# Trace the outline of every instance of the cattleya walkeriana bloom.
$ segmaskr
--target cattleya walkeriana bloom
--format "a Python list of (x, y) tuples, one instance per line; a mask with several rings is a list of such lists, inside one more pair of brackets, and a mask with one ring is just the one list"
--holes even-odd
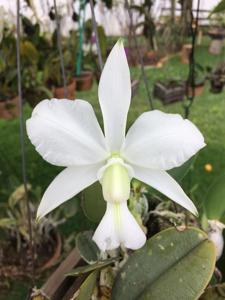
[(112, 50), (107, 60), (101, 76), (98, 90), (100, 107), (103, 115), (104, 127), (104, 136), (97, 120), (93, 108), (88, 102), (81, 100), (44, 100), (37, 105), (33, 111), (31, 118), (27, 122), (27, 132), (31, 141), (45, 160), (54, 165), (67, 167), (52, 182), (44, 194), (37, 212), (37, 217), (41, 218), (61, 204), (98, 180), (101, 184), (104, 198), (107, 203), (107, 208), (104, 216), (94, 234), (93, 239), (102, 251), (116, 248), (121, 244), (127, 248), (136, 249), (142, 247), (146, 239), (145, 235), (127, 207), (127, 203), (130, 193), (130, 180), (135, 178), (153, 187), (194, 214), (198, 214), (195, 206), (178, 184), (166, 171), (170, 169), (181, 165), (205, 145), (203, 136), (193, 123), (176, 114), (167, 114), (156, 110), (143, 113), (130, 128), (125, 137), (127, 115), (131, 99), (131, 85), (129, 69), (122, 41), (120, 39)]

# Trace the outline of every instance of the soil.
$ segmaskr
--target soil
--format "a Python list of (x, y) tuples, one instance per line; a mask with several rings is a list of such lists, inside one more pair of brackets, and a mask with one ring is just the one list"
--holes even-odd
[(184, 86), (184, 82), (175, 80), (171, 80), (167, 82), (164, 82), (158, 81), (162, 84), (168, 89), (179, 87), (183, 87)]
[[(23, 242), (18, 252), (16, 246), (16, 242), (15, 238), (10, 240), (0, 242), (0, 281), (9, 278), (27, 277), (27, 278), (31, 277), (32, 269), (32, 257), (30, 249), (28, 244)], [(55, 264), (59, 257), (61, 252), (61, 239), (58, 233), (52, 231), (49, 241), (45, 241), (40, 245), (36, 245), (35, 249), (34, 266), (36, 273), (39, 273), (52, 266)]]
[(19, 113), (19, 104), (18, 97), (14, 97), (14, 98), (6, 100), (0, 100), (0, 119), (12, 119), (16, 117), (18, 117)]

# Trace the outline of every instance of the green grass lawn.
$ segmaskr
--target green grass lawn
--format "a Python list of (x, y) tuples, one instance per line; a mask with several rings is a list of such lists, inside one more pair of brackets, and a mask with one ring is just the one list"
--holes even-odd
[[(206, 83), (203, 95), (196, 98), (191, 109), (190, 119), (197, 125), (204, 135), (207, 145), (199, 154), (196, 161), (193, 169), (184, 180), (183, 185), (188, 194), (191, 188), (196, 187), (193, 196), (201, 207), (201, 202), (205, 200), (205, 196), (209, 186), (218, 176), (225, 172), (225, 92), (220, 94), (211, 94), (208, 83)], [(10, 121), (0, 120), (0, 201), (5, 201), (14, 188), (22, 183), (19, 135), (19, 119)], [(42, 192), (46, 188), (55, 176), (61, 169), (45, 162), (34, 149), (27, 138), (26, 141), (27, 168), (28, 178), (33, 187), (41, 187)], [(188, 70), (188, 66), (181, 64), (179, 55), (175, 55), (161, 68), (147, 68), (146, 70), (149, 83), (151, 90), (155, 81), (161, 79), (180, 78), (184, 80), (187, 78)], [(141, 83), (137, 95), (133, 98), (128, 118), (128, 128), (142, 112), (149, 110), (149, 106), (143, 81)], [(196, 53), (196, 61), (202, 65), (215, 67), (219, 62), (225, 60), (225, 55), (215, 56), (209, 54), (206, 46), (198, 46)], [(97, 95), (97, 85), (95, 84), (90, 92), (77, 93), (77, 98), (88, 100), (93, 104), (100, 122), (102, 123), (101, 115)], [(174, 104), (163, 106), (159, 100), (153, 99), (154, 107), (166, 112), (179, 113), (183, 114), (182, 102), (178, 102)], [(77, 219), (69, 222), (70, 232), (79, 230), (79, 226), (86, 229), (90, 224), (83, 220), (81, 212)], [(131, 68), (132, 78), (140, 78), (140, 72), (139, 68)], [(213, 171), (210, 173), (205, 172), (204, 166), (207, 162), (213, 165)], [(25, 110), (26, 119), (31, 115), (31, 109), (26, 105)], [(69, 231), (65, 225), (62, 232)]]

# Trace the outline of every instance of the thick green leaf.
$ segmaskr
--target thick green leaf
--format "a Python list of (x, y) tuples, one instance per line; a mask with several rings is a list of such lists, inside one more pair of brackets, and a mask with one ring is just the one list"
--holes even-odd
[(98, 270), (93, 272), (85, 279), (85, 280), (80, 287), (78, 297), (77, 295), (76, 300), (87, 300), (91, 299), (91, 296), (93, 292), (94, 288), (95, 287), (98, 275)]
[(92, 239), (93, 233), (92, 231), (86, 231), (78, 234), (76, 238), (76, 245), (82, 258), (88, 263), (91, 264), (95, 263), (99, 260), (100, 252), (97, 246)]
[(98, 182), (97, 182), (92, 185), (86, 189), (84, 191), (84, 196), (82, 200), (82, 207), (85, 214), (88, 218), (89, 219), (94, 222), (99, 223), (103, 216), (105, 212), (106, 208), (106, 203), (103, 197), (102, 192), (102, 188), (100, 183)]
[(64, 216), (68, 219), (72, 217), (78, 212), (80, 203), (79, 204), (79, 199), (77, 197), (73, 197), (62, 206), (62, 211)]
[(218, 284), (214, 286), (207, 288), (203, 295), (200, 298), (200, 300), (224, 300), (225, 298), (225, 283), (221, 283), (223, 284)]
[(168, 172), (175, 180), (179, 182), (182, 181), (182, 180), (187, 174), (194, 162), (195, 162), (196, 156), (193, 156), (192, 158), (185, 162), (182, 166), (174, 168), (168, 171)]
[(147, 241), (146, 245), (140, 250), (131, 255), (127, 262), (116, 277), (112, 292), (112, 300), (122, 300), (127, 299), (131, 300), (142, 299), (149, 299), (166, 300), (171, 299), (176, 300), (180, 299), (185, 300), (197, 299), (201, 295), (211, 278), (215, 265), (216, 256), (215, 247), (213, 243), (207, 239), (207, 235), (201, 230), (194, 228), (189, 228), (182, 232), (178, 232), (175, 228), (170, 228), (159, 233)]
[(94, 264), (90, 265), (89, 265), (78, 267), (73, 270), (69, 273), (66, 274), (66, 276), (79, 276), (77, 275), (88, 273), (94, 270), (102, 269), (103, 268), (119, 260), (121, 258), (117, 257), (115, 258), (111, 258), (106, 260), (100, 261)]
[(218, 220), (222, 222), (225, 222), (225, 174), (223, 174), (217, 181), (212, 184), (204, 200), (205, 212), (208, 219), (214, 220)]

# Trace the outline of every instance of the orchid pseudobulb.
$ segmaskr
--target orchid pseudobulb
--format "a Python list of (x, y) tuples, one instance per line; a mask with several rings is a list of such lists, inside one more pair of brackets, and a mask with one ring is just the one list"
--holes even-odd
[(176, 114), (167, 114), (156, 110), (143, 113), (130, 128), (125, 137), (127, 115), (131, 99), (131, 85), (129, 68), (122, 42), (119, 40), (110, 53), (102, 73), (99, 85), (99, 101), (103, 116), (104, 126), (104, 135), (97, 121), (93, 108), (88, 102), (81, 100), (44, 100), (37, 105), (33, 111), (31, 118), (27, 122), (27, 131), (29, 138), (43, 158), (53, 165), (66, 167), (52, 182), (44, 194), (38, 209), (37, 217), (41, 218), (61, 204), (98, 180), (102, 185), (103, 196), (108, 205), (102, 220), (94, 233), (93, 239), (102, 251), (116, 248), (121, 245), (131, 249), (137, 249), (143, 246), (146, 240), (145, 235), (127, 207), (127, 200), (129, 199), (131, 178), (135, 178), (151, 186), (191, 212), (196, 215), (197, 211), (194, 205), (178, 184), (166, 171), (170, 169), (181, 165), (205, 145), (203, 136), (193, 123)]

